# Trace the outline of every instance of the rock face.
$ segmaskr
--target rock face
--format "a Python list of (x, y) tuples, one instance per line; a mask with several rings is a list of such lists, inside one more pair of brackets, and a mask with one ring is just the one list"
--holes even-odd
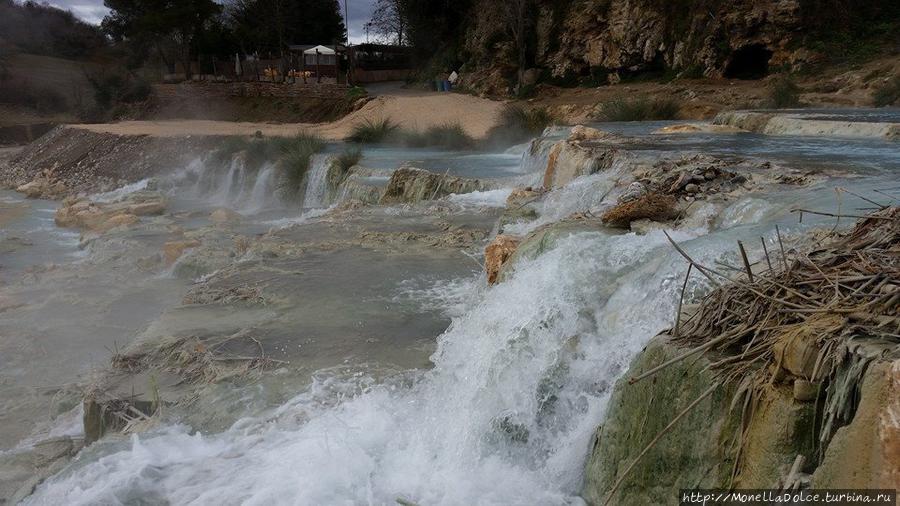
[(487, 189), (487, 185), (479, 180), (462, 178), (454, 176), (436, 174), (425, 170), (413, 168), (401, 168), (394, 172), (381, 199), (381, 204), (413, 203), (428, 200), (432, 200), (454, 194), (463, 194)]
[[(813, 469), (811, 476), (805, 475), (813, 488), (896, 488), (900, 465), (896, 457), (900, 444), (898, 422), (891, 415), (900, 398), (900, 360), (887, 358), (873, 362), (864, 373), (858, 407), (851, 423), (839, 429), (823, 452), (821, 463), (816, 462), (816, 401), (797, 398), (789, 380), (769, 385), (762, 392), (741, 436), (740, 466), (733, 485), (740, 488), (772, 488), (784, 477), (797, 455), (806, 457), (805, 470)], [(584, 496), (591, 505), (603, 504), (626, 468), (670, 422), (704, 394), (716, 380), (707, 366), (721, 357), (709, 354), (678, 362), (649, 378), (630, 384), (628, 380), (686, 351), (671, 343), (669, 336), (661, 335), (652, 340), (634, 361), (625, 377), (616, 384), (604, 422), (595, 435), (585, 473)], [(635, 505), (672, 503), (679, 488), (729, 488), (739, 445), (736, 439), (741, 427), (741, 408), (731, 406), (736, 387), (732, 385), (719, 388), (688, 411), (638, 462), (614, 492), (611, 504)]]
[[(717, 0), (677, 3), (652, 0), (587, 2), (539, 0), (534, 10), (536, 39), (532, 48), (534, 63), (559, 79), (586, 78), (597, 84), (602, 84), (644, 71), (659, 71), (665, 68), (699, 71), (711, 77), (755, 78), (765, 76), (770, 66), (799, 65), (816, 55), (798, 47), (806, 19), (815, 17), (815, 3), (796, 0), (728, 1)], [(472, 57), (469, 64), (481, 70), (473, 81), (475, 89), (488, 93), (504, 92), (515, 73), (516, 51), (514, 45), (503, 32), (503, 24), (496, 21), (504, 18), (503, 3), (491, 0), (477, 0), (474, 7), (473, 22), (465, 38), (465, 47)]]

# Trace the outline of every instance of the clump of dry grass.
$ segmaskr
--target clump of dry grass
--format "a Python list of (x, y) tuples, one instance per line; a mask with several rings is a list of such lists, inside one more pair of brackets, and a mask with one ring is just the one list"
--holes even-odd
[(619, 204), (603, 213), (601, 219), (605, 225), (618, 228), (628, 228), (633, 221), (644, 219), (662, 222), (674, 219), (678, 216), (677, 201), (675, 197), (658, 193), (649, 193), (635, 200)]

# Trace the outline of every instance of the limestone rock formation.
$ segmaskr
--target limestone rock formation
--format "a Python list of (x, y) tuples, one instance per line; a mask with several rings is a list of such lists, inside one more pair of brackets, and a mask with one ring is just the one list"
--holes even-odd
[(488, 282), (491, 285), (498, 283), (501, 270), (503, 266), (512, 256), (521, 241), (521, 239), (506, 235), (498, 235), (485, 250), (485, 266)]
[(400, 168), (393, 173), (380, 203), (384, 204), (413, 203), (428, 200), (432, 200), (454, 194), (463, 194), (487, 189), (487, 185), (479, 180), (439, 174), (416, 168)]

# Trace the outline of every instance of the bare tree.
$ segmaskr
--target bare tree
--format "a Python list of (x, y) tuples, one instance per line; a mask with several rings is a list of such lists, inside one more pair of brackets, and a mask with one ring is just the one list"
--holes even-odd
[(408, 27), (408, 21), (402, 5), (402, 0), (377, 0), (370, 24), (378, 34), (382, 35), (398, 45), (403, 45), (406, 41), (406, 34)]

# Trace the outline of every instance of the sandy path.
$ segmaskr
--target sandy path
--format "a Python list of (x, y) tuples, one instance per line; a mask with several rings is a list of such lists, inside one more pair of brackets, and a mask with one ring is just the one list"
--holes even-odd
[(123, 135), (148, 135), (162, 137), (197, 135), (253, 135), (257, 130), (268, 136), (291, 136), (301, 131), (314, 132), (329, 140), (341, 140), (347, 136), (354, 125), (366, 120), (388, 118), (410, 129), (423, 130), (431, 126), (449, 123), (459, 123), (473, 137), (482, 139), (497, 122), (503, 103), (461, 94), (449, 93), (423, 93), (414, 95), (380, 96), (375, 98), (359, 110), (335, 122), (319, 124), (287, 124), (234, 122), (199, 120), (127, 121), (116, 123), (71, 125), (75, 127), (99, 132)]

